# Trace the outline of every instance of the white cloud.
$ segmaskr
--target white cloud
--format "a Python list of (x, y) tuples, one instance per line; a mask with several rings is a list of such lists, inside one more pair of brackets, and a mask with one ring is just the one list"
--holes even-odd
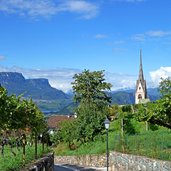
[(112, 84), (112, 91), (118, 90), (121, 89), (134, 89), (135, 87), (136, 79), (137, 79), (135, 75), (130, 75), (124, 74), (114, 73), (106, 72), (105, 75), (106, 81)]
[(151, 79), (155, 86), (158, 86), (160, 81), (161, 81), (161, 78), (165, 78), (164, 79), (168, 77), (171, 77), (171, 67), (160, 67), (160, 68), (154, 71), (151, 71), (150, 74)]
[[(72, 88), (71, 83), (73, 80), (73, 78), (74, 74), (82, 72), (81, 70), (77, 69), (60, 68), (56, 69), (49, 69), (51, 70), (45, 69), (26, 69), (18, 67), (14, 67), (10, 68), (0, 66), (0, 72), (17, 72), (22, 73), (25, 78), (46, 78), (48, 79), (51, 86), (63, 91), (66, 92), (70, 91)], [(105, 80), (113, 85), (112, 89), (113, 91), (115, 90), (124, 89), (135, 88), (136, 78), (138, 76), (132, 75), (121, 74), (115, 73), (105, 72)]]
[(128, 49), (125, 48), (115, 47), (111, 50), (115, 53), (119, 53), (117, 52), (121, 53), (119, 52), (124, 52)]
[(142, 42), (150, 38), (150, 39), (155, 38), (162, 38), (166, 37), (171, 36), (171, 31), (156, 30), (151, 30), (153, 31), (148, 31), (144, 33), (136, 34), (132, 36), (132, 40), (139, 41), (137, 42)]
[(123, 40), (116, 40), (118, 41), (114, 41), (114, 45), (120, 45), (125, 43), (125, 41)]
[(99, 39), (104, 39), (108, 37), (106, 34), (98, 34), (94, 36), (96, 37), (94, 38)]
[(0, 61), (1, 61), (5, 60), (5, 56), (1, 55), (0, 56)]
[[(77, 73), (83, 72), (81, 71), (83, 70), (66, 68), (48, 69), (26, 69), (18, 67), (14, 67), (10, 68), (0, 66), (0, 72), (17, 72), (22, 73), (25, 78), (44, 78), (48, 79), (51, 86), (58, 89), (63, 91), (66, 92), (70, 91), (72, 88), (71, 82), (73, 81), (73, 76)], [(106, 81), (112, 84), (112, 91), (114, 91), (124, 89), (135, 89), (136, 80), (138, 79), (138, 73), (137, 75), (133, 75), (123, 74), (117, 73), (105, 72), (105, 77)], [(162, 76), (162, 78), (167, 78), (169, 75), (171, 78), (171, 67), (160, 67), (159, 69), (150, 72), (150, 76), (151, 80), (146, 80), (147, 82), (147, 86), (148, 88), (152, 87), (156, 87), (158, 86)]]
[(23, 74), (23, 75), (26, 79), (31, 78), (44, 78), (48, 79), (51, 86), (55, 88), (59, 89), (65, 92), (69, 91), (72, 87), (71, 86), (71, 82), (73, 81), (72, 77), (73, 79), (74, 74), (81, 72), (81, 70), (75, 69), (70, 69), (66, 68), (62, 69), (61, 68), (55, 69), (49, 69), (51, 70), (45, 69), (26, 69), (18, 67), (14, 67), (10, 68), (0, 66), (0, 72), (18, 72)]
[(40, 16), (47, 17), (55, 14), (56, 12), (56, 7), (52, 0), (48, 0), (50, 1), (44, 0), (7, 0), (1, 0), (0, 3), (0, 11), (8, 13), (13, 13), (21, 15), (27, 15), (33, 17)]
[(89, 2), (88, 2), (85, 0), (56, 0), (58, 1), (52, 0), (1, 0), (0, 3), (0, 10), (1, 12), (10, 13), (10, 14), (13, 13), (25, 16), (29, 16), (34, 18), (39, 17), (47, 17), (58, 14), (58, 13), (62, 12), (66, 12), (77, 13), (81, 15), (81, 18), (89, 19), (95, 17), (98, 13), (99, 8), (98, 7), (96, 4)]
[(147, 32), (146, 31), (146, 35), (152, 37), (163, 37), (171, 35), (171, 31), (165, 31), (159, 30), (156, 30)]
[(67, 1), (69, 0), (63, 0), (64, 2), (59, 5), (58, 10), (58, 11), (62, 11), (65, 12), (65, 11), (77, 13), (81, 14), (82, 18), (89, 19), (95, 17), (98, 13), (99, 8), (98, 7), (97, 5), (84, 0), (73, 0)]
[(132, 39), (136, 41), (141, 42), (145, 41), (145, 35), (143, 34), (137, 34), (133, 36)]

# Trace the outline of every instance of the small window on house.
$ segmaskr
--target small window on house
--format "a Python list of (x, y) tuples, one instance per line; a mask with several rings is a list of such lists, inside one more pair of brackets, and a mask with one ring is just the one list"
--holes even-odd
[(141, 87), (139, 87), (139, 90), (141, 90)]

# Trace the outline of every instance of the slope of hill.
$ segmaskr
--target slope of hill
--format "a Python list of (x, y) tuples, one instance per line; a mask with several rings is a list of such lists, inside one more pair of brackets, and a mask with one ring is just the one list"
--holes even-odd
[(16, 94), (17, 96), (22, 94), (24, 98), (32, 98), (38, 105), (43, 111), (58, 111), (70, 103), (71, 103), (71, 96), (66, 94), (60, 90), (54, 89), (56, 88), (51, 87), (47, 79), (42, 78), (36, 79), (25, 79), (21, 73), (13, 72), (0, 72), (0, 84), (7, 89), (9, 95), (10, 94)]
[(18, 95), (23, 94), (23, 97), (36, 99), (43, 100), (55, 100), (64, 99), (68, 99), (69, 97), (68, 95), (61, 91), (51, 87), (47, 79), (42, 78), (36, 79), (25, 79), (21, 73), (11, 72), (1, 72), (0, 75), (0, 84), (7, 89), (9, 94), (14, 94)]
[[(110, 94), (112, 98), (112, 104), (134, 104), (135, 102), (135, 89), (131, 89), (129, 90), (123, 90), (111, 92)], [(160, 98), (160, 96), (159, 89), (157, 88), (149, 88), (148, 90), (147, 88), (148, 99), (149, 97), (150, 101), (154, 101)]]
[(112, 98), (112, 104), (117, 104), (121, 105), (126, 104), (134, 104), (135, 100), (134, 96), (135, 97), (133, 92), (119, 91), (114, 91), (116, 92), (111, 92), (110, 95)]
[[(135, 94), (134, 96), (135, 91), (134, 89), (131, 89), (127, 90), (122, 90), (110, 92), (107, 94), (112, 97), (112, 104), (117, 104), (121, 105), (128, 104), (134, 104), (135, 102)], [(159, 99), (160, 95), (158, 88), (151, 88), (147, 90), (148, 92), (148, 96), (151, 101), (155, 101), (155, 100)], [(71, 103), (60, 110), (59, 113), (64, 114), (73, 113), (73, 110), (77, 105), (73, 103)]]

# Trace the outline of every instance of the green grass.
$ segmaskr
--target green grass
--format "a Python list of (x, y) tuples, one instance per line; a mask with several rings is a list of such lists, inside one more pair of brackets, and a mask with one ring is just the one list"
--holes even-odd
[[(5, 146), (4, 152), (4, 156), (3, 157), (0, 153), (0, 171), (19, 171), (23, 166), (24, 168), (24, 164), (22, 158), (22, 149), (21, 147), (19, 152), (15, 147), (13, 150), (16, 154), (16, 156), (15, 156), (11, 153), (10, 148), (9, 146)], [(26, 146), (26, 151), (25, 164), (27, 164), (34, 161), (34, 146), (30, 147), (31, 146)], [(38, 148), (38, 157), (40, 157), (43, 155), (42, 148), (42, 147), (39, 143)], [(50, 150), (47, 148), (45, 148), (45, 153), (46, 153)]]
[[(137, 155), (140, 155), (163, 160), (171, 160), (171, 131), (165, 128), (159, 128), (159, 130), (153, 131), (146, 131), (145, 129), (145, 125), (142, 123), (140, 123), (139, 133), (135, 135), (125, 135), (123, 139), (121, 137), (120, 132), (116, 131), (116, 129), (117, 125), (113, 121), (110, 126), (109, 135), (109, 150), (112, 151), (116, 151), (124, 153), (129, 153)], [(56, 155), (75, 155), (96, 154), (102, 154), (106, 152), (106, 136), (105, 131), (101, 138), (98, 138), (96, 141), (81, 145), (78, 144), (78, 148), (75, 149), (77, 150), (71, 150), (69, 149), (67, 144), (62, 143), (57, 146), (54, 150)]]
[(128, 153), (131, 153), (139, 155), (147, 156), (151, 158), (155, 158), (165, 160), (171, 160), (171, 132), (168, 130), (158, 130), (156, 131), (148, 131), (144, 133), (138, 134), (140, 135), (128, 136), (126, 137), (126, 141), (125, 143), (126, 145), (126, 149)]

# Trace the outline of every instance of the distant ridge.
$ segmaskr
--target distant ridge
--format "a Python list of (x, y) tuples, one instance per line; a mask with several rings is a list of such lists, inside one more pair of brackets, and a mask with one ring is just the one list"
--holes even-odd
[(72, 102), (72, 98), (71, 95), (66, 94), (62, 91), (54, 88), (50, 86), (48, 79), (43, 78), (33, 79), (25, 79), (21, 73), (15, 72), (0, 72), (0, 84), (7, 89), (9, 95), (14, 94), (18, 96), (22, 94), (23, 98), (32, 98), (34, 102), (36, 102), (40, 109), (44, 112), (57, 112), (62, 109), (66, 106), (70, 104)]
[[(21, 73), (15, 72), (0, 72), (0, 84), (7, 89), (8, 93), (11, 94), (16, 94), (17, 96), (23, 94), (24, 99), (25, 98), (32, 98), (37, 104), (42, 111), (49, 114), (51, 113), (62, 114), (69, 114), (74, 112), (74, 108), (77, 106), (73, 101), (73, 94), (71, 93), (67, 94), (62, 91), (52, 87), (49, 83), (48, 79), (43, 78), (33, 79), (25, 79)], [(122, 90), (110, 92), (107, 93), (112, 97), (112, 104), (117, 104), (121, 105), (126, 104), (134, 104), (135, 102), (135, 89), (125, 89), (127, 90)], [(160, 96), (158, 88), (149, 88), (151, 89), (147, 89), (150, 100), (153, 101), (157, 100)]]
[(0, 72), (0, 84), (7, 89), (9, 94), (14, 94), (18, 95), (23, 94), (23, 97), (36, 99), (43, 100), (51, 100), (68, 99), (69, 97), (69, 96), (60, 90), (58, 90), (50, 86), (48, 79), (43, 78), (33, 79), (25, 79), (21, 73), (13, 72)]

